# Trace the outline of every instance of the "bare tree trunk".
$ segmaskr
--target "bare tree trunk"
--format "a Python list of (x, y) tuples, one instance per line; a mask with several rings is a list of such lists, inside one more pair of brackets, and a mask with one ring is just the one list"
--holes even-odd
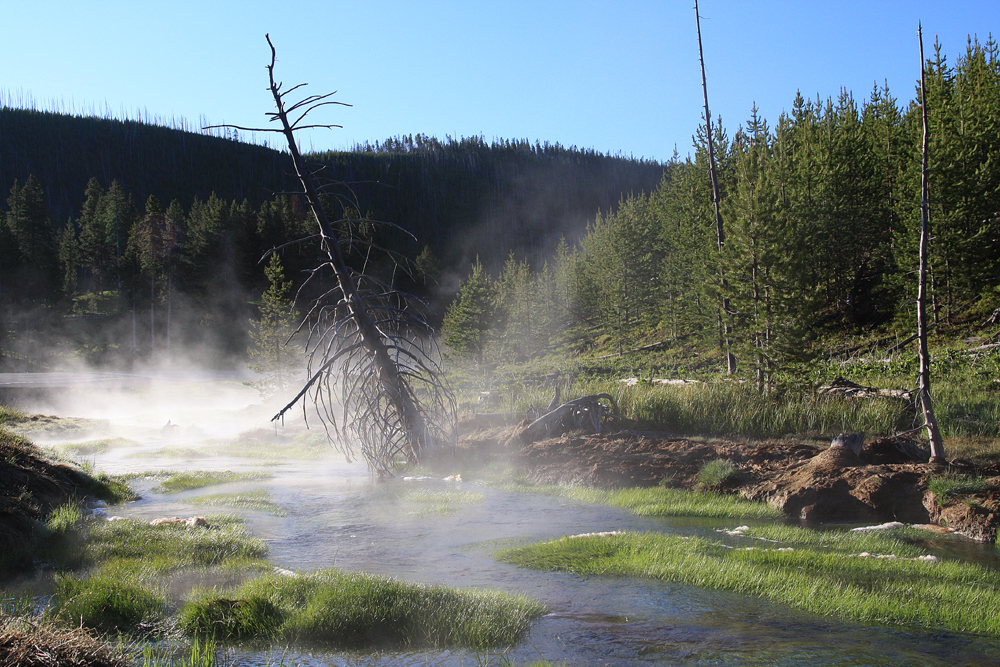
[(921, 230), (919, 246), (919, 261), (917, 311), (919, 363), (919, 382), (918, 391), (928, 437), (930, 441), (930, 462), (943, 462), (945, 458), (943, 443), (933, 410), (930, 385), (930, 359), (927, 342), (926, 301), (926, 277), (930, 219), (928, 191), (928, 149), (929, 145), (928, 114), (926, 98), (925, 67), (922, 34), (922, 27), (918, 26), (918, 35), (920, 47), (922, 128), (923, 132), (922, 149), (921, 194)]
[[(704, 61), (697, 0), (695, 2), (696, 22), (703, 89), (706, 125), (706, 134), (709, 162), (709, 168), (716, 225), (718, 249), (720, 256), (724, 248), (725, 240), (723, 221), (720, 209), (720, 197), (715, 160), (711, 118), (707, 90), (707, 81)], [(727, 364), (727, 373), (732, 374), (736, 368), (736, 360), (731, 351), (731, 345), (730, 336), (732, 332), (732, 328), (729, 322), (730, 306), (727, 294), (728, 285), (724, 269), (720, 260), (719, 276), (723, 292), (721, 310), (719, 317), (722, 350), (726, 356)]]
[[(328, 125), (300, 125), (309, 112), (322, 105), (343, 103), (324, 100), (333, 94), (308, 96), (286, 108), (284, 96), (305, 84), (282, 91), (282, 84), (274, 80), (276, 51), (268, 36), (272, 62), (268, 65), (269, 87), (277, 109), (268, 115), (281, 126), (277, 131), (284, 135), (302, 191), (318, 226), (324, 265), (332, 269), (337, 285), (328, 295), (334, 303), (315, 302), (313, 309), (317, 321), (309, 335), (317, 339), (310, 353), (310, 376), (296, 397), (273, 418), (278, 420), (311, 390), (323, 421), (339, 432), (338, 421), (331, 411), (334, 395), (332, 375), (339, 373), (341, 379), (339, 393), (344, 412), (343, 423), (349, 424), (361, 440), (362, 452), (371, 467), (380, 474), (390, 475), (399, 454), (414, 463), (436, 446), (455, 439), (455, 409), (453, 397), (441, 381), (437, 363), (423, 347), (419, 336), (407, 336), (405, 332), (430, 334), (430, 326), (418, 313), (412, 312), (410, 298), (374, 278), (354, 273), (346, 262), (337, 236), (324, 211), (316, 187), (295, 142), (294, 131), (311, 127), (336, 127)], [(415, 382), (424, 391), (422, 404), (413, 387)], [(428, 402), (437, 412), (428, 410), (426, 419), (423, 405)], [(350, 455), (351, 443), (342, 442), (340, 446)], [(318, 370), (311, 367), (314, 354), (319, 360)], [(293, 122), (289, 113), (298, 116)]]

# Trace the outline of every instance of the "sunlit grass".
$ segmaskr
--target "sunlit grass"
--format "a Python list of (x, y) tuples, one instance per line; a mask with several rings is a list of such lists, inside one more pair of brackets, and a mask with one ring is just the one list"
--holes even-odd
[(993, 488), (993, 484), (988, 480), (977, 475), (968, 475), (956, 473), (948, 473), (935, 476), (928, 481), (928, 489), (934, 493), (936, 501), (940, 504), (954, 497), (983, 493)]
[(485, 501), (485, 494), (480, 492), (453, 490), (434, 490), (421, 489), (407, 491), (401, 498), (404, 503), (418, 504), (422, 506), (417, 509), (406, 512), (412, 516), (422, 516), (440, 514), (451, 514), (457, 511), (461, 506), (481, 503)]
[(115, 448), (132, 447), (138, 446), (139, 442), (124, 438), (104, 438), (75, 443), (67, 443), (52, 445), (45, 447), (54, 451), (62, 456), (71, 457), (82, 457), (105, 453)]
[(277, 516), (286, 516), (285, 510), (275, 503), (267, 489), (254, 489), (242, 492), (226, 493), (215, 494), (186, 499), (186, 502), (201, 506), (218, 507), (236, 507), (265, 512)]
[(157, 562), (156, 568), (163, 571), (188, 566), (203, 566), (216, 565), (231, 559), (259, 559), (266, 556), (267, 549), (263, 542), (252, 536), (238, 517), (219, 515), (207, 516), (212, 529), (200, 527), (188, 528), (182, 525), (168, 525), (152, 526), (148, 522), (131, 519), (93, 523), (89, 527), (89, 539), (85, 548), (85, 555), (90, 562), (102, 562), (115, 559), (141, 559), (150, 563)]
[(765, 503), (749, 501), (737, 496), (707, 492), (697, 492), (665, 487), (653, 487), (606, 490), (577, 486), (573, 486), (506, 484), (504, 488), (520, 491), (542, 493), (570, 498), (583, 502), (621, 507), (641, 516), (684, 516), (709, 518), (760, 519), (774, 519), (783, 516), (781, 511)]
[(290, 459), (295, 460), (316, 460), (338, 455), (331, 445), (322, 429), (312, 429), (289, 436), (280, 429), (276, 432), (268, 428), (259, 428), (242, 432), (236, 439), (227, 443), (219, 449), (219, 453), (228, 456), (267, 460), (271, 462)]
[(248, 481), (264, 479), (272, 477), (272, 473), (258, 472), (239, 472), (225, 471), (189, 471), (173, 473), (167, 473), (167, 477), (151, 490), (155, 492), (168, 494), (181, 492), (213, 485), (241, 481)]
[(647, 577), (766, 598), (811, 612), (841, 617), (859, 622), (907, 625), (1000, 636), (1000, 619), (995, 612), (1000, 602), (1000, 572), (973, 565), (951, 562), (927, 562), (905, 559), (897, 551), (914, 552), (890, 537), (872, 535), (862, 538), (873, 552), (898, 558), (876, 558), (853, 552), (859, 545), (852, 536), (841, 549), (835, 544), (822, 552), (808, 545), (810, 537), (791, 546), (753, 544), (751, 548), (729, 548), (709, 539), (650, 533), (628, 533), (601, 537), (567, 538), (508, 550), (499, 555), (503, 561), (531, 568), (569, 571), (582, 576), (616, 576)]
[(404, 646), (452, 646), (485, 647), (514, 642), (526, 631), (531, 619), (543, 613), (544, 607), (524, 597), (496, 592), (454, 589), (437, 586), (426, 586), (365, 574), (346, 574), (332, 569), (312, 574), (291, 577), (274, 575), (257, 578), (230, 592), (201, 591), (181, 612), (181, 625), (188, 633), (227, 638), (272, 637), (290, 641), (344, 647), (399, 645)]
[(143, 626), (154, 626), (163, 620), (167, 611), (167, 601), (165, 593), (149, 581), (133, 563), (113, 561), (85, 575), (61, 574), (56, 576), (54, 598), (55, 616), (65, 622), (99, 630), (103, 632), (136, 630)]

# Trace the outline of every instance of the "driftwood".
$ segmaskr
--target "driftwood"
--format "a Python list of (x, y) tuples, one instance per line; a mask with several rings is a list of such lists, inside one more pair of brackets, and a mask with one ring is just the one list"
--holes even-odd
[(606, 425), (618, 418), (618, 406), (611, 394), (596, 394), (581, 397), (564, 403), (542, 415), (521, 429), (515, 436), (524, 444), (529, 444), (543, 437), (550, 437), (557, 433), (564, 433), (570, 430), (582, 430), (589, 433), (601, 433)]

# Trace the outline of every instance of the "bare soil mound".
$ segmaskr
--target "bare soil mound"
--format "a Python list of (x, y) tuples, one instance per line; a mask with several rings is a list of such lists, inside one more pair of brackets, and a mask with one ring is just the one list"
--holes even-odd
[[(759, 442), (722, 438), (694, 438), (626, 431), (593, 435), (562, 435), (525, 444), (517, 436), (519, 428), (469, 420), (465, 422), (457, 456), (466, 459), (502, 453), (510, 457), (526, 477), (539, 484), (583, 485), (601, 488), (643, 487), (661, 484), (688, 489), (699, 488), (698, 474), (705, 464), (719, 459), (731, 462), (739, 472), (724, 488), (717, 490), (772, 504), (803, 524), (898, 521), (919, 524), (936, 523), (980, 541), (994, 541), (1000, 524), (1000, 471), (972, 468), (960, 463), (944, 468), (926, 463), (929, 456), (914, 443), (885, 438), (867, 442), (857, 455), (846, 447), (822, 447), (787, 440)], [(983, 493), (943, 502), (927, 489), (929, 480), (936, 475), (959, 470), (963, 473), (997, 478)]]

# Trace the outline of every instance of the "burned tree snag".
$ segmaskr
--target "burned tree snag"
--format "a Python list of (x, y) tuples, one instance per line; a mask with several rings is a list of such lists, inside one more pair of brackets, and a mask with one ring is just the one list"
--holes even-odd
[(933, 410), (930, 388), (930, 359), (927, 340), (926, 301), (926, 278), (930, 220), (928, 190), (928, 165), (929, 127), (926, 97), (925, 65), (922, 36), (922, 26), (918, 25), (918, 36), (920, 45), (922, 130), (921, 209), (921, 229), (919, 247), (918, 291), (917, 302), (918, 350), (919, 358), (918, 393), (930, 446), (930, 462), (944, 462), (945, 458), (943, 443)]
[(719, 269), (719, 277), (722, 290), (722, 302), (718, 317), (720, 347), (726, 356), (728, 375), (736, 371), (736, 360), (731, 350), (731, 340), (732, 328), (730, 322), (730, 303), (727, 295), (728, 285), (721, 256), (725, 245), (724, 227), (720, 207), (720, 193), (717, 174), (707, 89), (707, 85), (697, 0), (695, 0), (696, 23), (704, 102), (706, 127), (706, 137), (708, 156), (708, 162), (716, 227), (718, 252), (720, 256)]
[[(297, 146), (295, 132), (302, 129), (339, 127), (334, 125), (303, 125), (305, 117), (319, 107), (342, 103), (328, 99), (334, 94), (310, 95), (289, 104), (285, 97), (306, 84), (300, 84), (283, 91), (283, 84), (275, 80), (276, 50), (268, 36), (272, 59), (267, 67), (270, 88), (276, 110), (268, 114), (270, 122), (278, 122), (280, 129), (269, 128), (263, 131), (280, 132), (287, 142), (293, 167), (317, 227), (322, 261), (310, 274), (310, 280), (327, 271), (335, 284), (314, 303), (298, 330), (307, 329), (307, 379), (298, 394), (272, 419), (279, 420), (299, 402), (311, 401), (325, 427), (333, 429), (335, 445), (350, 457), (357, 441), (370, 468), (380, 475), (390, 475), (401, 459), (415, 463), (438, 447), (455, 441), (455, 401), (442, 382), (435, 340), (423, 303), (375, 276), (355, 271), (346, 262), (341, 244), (365, 243), (358, 239), (340, 239), (322, 206), (314, 173), (309, 170)], [(228, 126), (255, 132), (261, 129)]]

